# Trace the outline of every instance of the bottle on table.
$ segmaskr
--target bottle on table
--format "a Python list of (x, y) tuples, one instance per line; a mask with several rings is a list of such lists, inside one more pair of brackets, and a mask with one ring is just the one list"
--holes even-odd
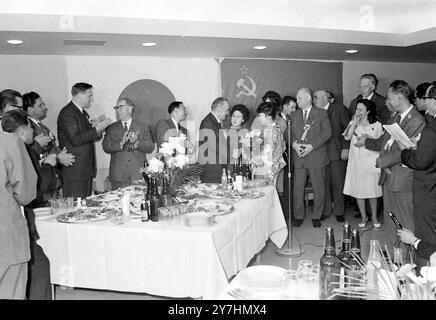
[(141, 222), (147, 222), (149, 219), (149, 209), (147, 201), (143, 201), (145, 202), (141, 203), (140, 210), (141, 208)]
[(364, 279), (364, 262), (361, 256), (360, 234), (357, 228), (352, 228), (351, 232), (350, 253), (350, 259), (348, 262), (348, 267), (345, 271), (348, 278), (346, 285), (354, 287), (361, 287)]
[(335, 245), (334, 230), (332, 226), (327, 226), (325, 230), (325, 243), (324, 254), (320, 260), (320, 283), (319, 287), (321, 300), (326, 300), (334, 294), (334, 289), (338, 288), (340, 269), (341, 266), (340, 261), (336, 254)]
[(233, 190), (233, 181), (232, 176), (229, 168), (227, 171), (227, 189), (229, 190)]
[(152, 178), (151, 181), (151, 185), (150, 204), (150, 215), (151, 221), (156, 222), (159, 220), (158, 213), (158, 209), (160, 206), (160, 198), (157, 186), (157, 182), (156, 179)]
[(227, 178), (226, 169), (224, 168), (223, 167), (222, 172), (221, 183), (222, 189), (227, 189), (227, 182), (228, 182)]
[(339, 252), (338, 257), (341, 263), (340, 276), (340, 287), (341, 289), (345, 287), (346, 283), (345, 275), (346, 273), (346, 269), (348, 268), (348, 264), (350, 260), (350, 250), (351, 232), (351, 228), (349, 222), (345, 222), (343, 226), (343, 230), (342, 243), (341, 251)]
[(161, 197), (161, 206), (164, 207), (170, 206), (172, 203), (172, 197), (169, 191), (168, 185), (168, 181), (166, 177), (164, 177), (163, 180), (162, 190)]
[(378, 299), (378, 274), (382, 268), (383, 264), (383, 258), (380, 253), (378, 249), (379, 248), (379, 244), (378, 240), (370, 240), (370, 252), (368, 256), (367, 263), (366, 262), (368, 284), (367, 289), (367, 299), (370, 300)]

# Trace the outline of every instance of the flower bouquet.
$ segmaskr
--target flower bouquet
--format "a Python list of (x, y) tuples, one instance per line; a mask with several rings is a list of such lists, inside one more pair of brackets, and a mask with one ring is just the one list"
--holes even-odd
[(161, 146), (155, 158), (151, 159), (148, 166), (140, 169), (140, 171), (143, 175), (145, 179), (150, 176), (159, 180), (160, 180), (164, 177), (167, 177), (169, 193), (173, 196), (177, 196), (178, 192), (182, 186), (188, 183), (195, 182), (198, 180), (203, 168), (197, 164), (188, 164), (189, 160), (188, 156), (184, 154), (185, 149), (178, 143), (174, 141), (170, 142), (164, 142)]

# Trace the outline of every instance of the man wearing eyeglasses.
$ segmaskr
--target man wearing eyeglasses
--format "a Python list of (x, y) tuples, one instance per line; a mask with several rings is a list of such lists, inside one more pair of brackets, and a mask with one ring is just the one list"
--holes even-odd
[(96, 176), (96, 167), (95, 142), (101, 138), (102, 133), (112, 121), (103, 115), (95, 120), (92, 120), (86, 110), (91, 107), (92, 99), (92, 85), (85, 83), (77, 83), (71, 88), (72, 99), (60, 112), (58, 116), (57, 123), (59, 145), (60, 149), (66, 148), (75, 158), (75, 162), (70, 166), (62, 166), (61, 171), (63, 194), (64, 197), (85, 198), (92, 194), (93, 184), (93, 180)]
[[(21, 108), (23, 107), (23, 102), (22, 95), (17, 91), (10, 89), (6, 89), (0, 92), (0, 122), (3, 114), (8, 111)], [(0, 131), (2, 131), (1, 125), (0, 127)]]
[(103, 150), (111, 156), (109, 174), (109, 179), (112, 190), (124, 187), (130, 185), (136, 180), (142, 179), (140, 168), (143, 167), (147, 153), (152, 153), (154, 146), (149, 126), (139, 121), (132, 119), (132, 114), (135, 107), (134, 103), (129, 98), (120, 98), (114, 108), (116, 111), (118, 121), (112, 124), (106, 128), (106, 133), (103, 142)]

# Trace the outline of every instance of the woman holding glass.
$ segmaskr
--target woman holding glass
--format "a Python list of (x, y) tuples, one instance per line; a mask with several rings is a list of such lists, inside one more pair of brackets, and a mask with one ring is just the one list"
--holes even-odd
[(376, 165), (376, 160), (379, 156), (379, 152), (367, 150), (364, 146), (360, 147), (355, 146), (357, 139), (364, 136), (374, 139), (379, 138), (383, 133), (382, 124), (376, 120), (376, 106), (372, 101), (365, 99), (359, 99), (357, 103), (356, 113), (343, 134), (346, 140), (351, 140), (347, 169), (343, 193), (356, 198), (362, 221), (357, 225), (361, 228), (364, 228), (368, 220), (366, 213), (365, 199), (369, 199), (370, 204), (373, 224), (375, 228), (380, 228), (381, 224), (377, 219), (377, 198), (382, 196), (382, 188), (378, 183), (381, 171)]

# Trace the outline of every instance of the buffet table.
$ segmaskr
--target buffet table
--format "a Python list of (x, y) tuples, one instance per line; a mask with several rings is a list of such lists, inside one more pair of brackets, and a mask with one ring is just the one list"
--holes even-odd
[(40, 237), (39, 243), (50, 260), (52, 283), (64, 286), (143, 293), (171, 297), (185, 297), (215, 299), (227, 288), (229, 279), (243, 269), (256, 254), (260, 252), (269, 238), (279, 247), (283, 246), (288, 233), (277, 193), (273, 185), (256, 189), (265, 193), (263, 197), (256, 199), (240, 199), (234, 206), (234, 211), (229, 214), (216, 217), (216, 224), (208, 227), (187, 227), (180, 217), (157, 222), (143, 222), (139, 219), (130, 219), (125, 224), (117, 225), (108, 220), (84, 224), (61, 223), (54, 219), (37, 219), (37, 226)]

